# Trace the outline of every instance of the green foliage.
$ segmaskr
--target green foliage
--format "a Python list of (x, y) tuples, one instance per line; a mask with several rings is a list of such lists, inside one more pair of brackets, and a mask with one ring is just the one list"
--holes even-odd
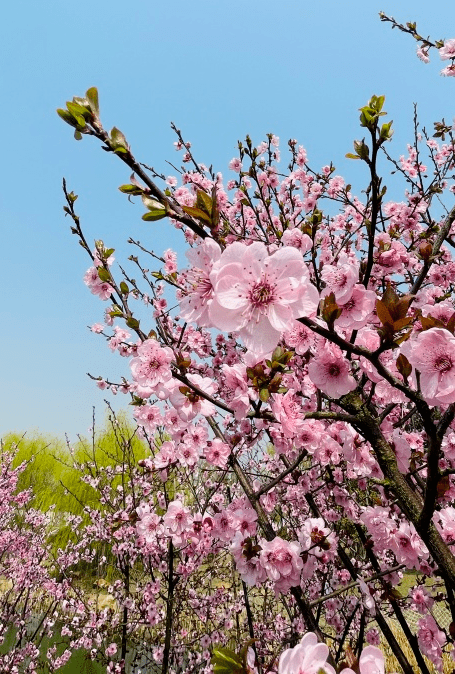
[[(18, 491), (30, 489), (34, 496), (31, 506), (46, 512), (53, 507), (55, 512), (48, 540), (55, 554), (59, 548), (64, 547), (73, 534), (72, 529), (66, 521), (67, 515), (75, 515), (85, 518), (84, 507), (100, 509), (99, 492), (81, 479), (81, 475), (94, 474), (109, 467), (114, 468), (118, 466), (136, 466), (139, 461), (147, 457), (150, 452), (148, 445), (136, 437), (133, 425), (120, 417), (117, 425), (107, 425), (90, 443), (81, 437), (71, 450), (59, 438), (38, 434), (29, 437), (16, 434), (9, 434), (2, 440), (6, 450), (16, 450), (13, 466), (16, 467), (25, 462), (26, 466), (18, 479)], [(111, 484), (114, 489), (122, 482), (122, 474), (113, 477)]]

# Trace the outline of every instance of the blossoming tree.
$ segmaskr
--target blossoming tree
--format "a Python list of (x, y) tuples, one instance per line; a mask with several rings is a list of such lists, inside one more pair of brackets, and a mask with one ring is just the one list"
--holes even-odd
[[(179, 269), (174, 251), (156, 252), (134, 239), (129, 241), (135, 250), (130, 259), (142, 279), (142, 286), (125, 267), (115, 271), (112, 248), (97, 240), (94, 248), (87, 242), (75, 209), (76, 195), (64, 188), (72, 230), (93, 262), (84, 279), (91, 292), (108, 304), (103, 321), (92, 328), (129, 362), (129, 373), (119, 382), (97, 377), (98, 387), (130, 395), (140, 434), (150, 440), (151, 456), (142, 465), (144, 472), (171, 485), (176, 475), (199, 476), (206, 490), (160, 501), (153, 491), (129, 505), (140, 555), (151, 556), (150, 548), (165, 541), (180, 561), (178, 568), (169, 567), (170, 587), (191, 572), (198, 554), (216, 578), (218, 555), (229, 552), (235, 566), (238, 637), (254, 640), (254, 660), (225, 650), (215, 650), (214, 665), (220, 671), (269, 670), (286, 645), (292, 646), (279, 659), (279, 673), (335, 672), (349, 665), (363, 672), (384, 672), (383, 658), (374, 646), (387, 642), (404, 672), (442, 670), (443, 652), (451, 653), (455, 630), (455, 369), (455, 270), (454, 143), (452, 126), (438, 121), (433, 138), (415, 125), (415, 140), (397, 161), (385, 149), (392, 135), (392, 122), (384, 120), (384, 96), (373, 96), (361, 110), (360, 123), (369, 140), (356, 141), (350, 158), (364, 163), (369, 177), (361, 198), (330, 164), (317, 171), (310, 167), (304, 147), (290, 139), (286, 168), (281, 160), (278, 138), (271, 134), (256, 147), (248, 136), (229, 166), (234, 176), (227, 180), (198, 162), (176, 126), (176, 149), (183, 152), (181, 169), (167, 179), (136, 159), (123, 133), (114, 127), (109, 134), (101, 125), (96, 88), (57, 112), (75, 131), (75, 137), (92, 136), (132, 171), (130, 181), (119, 188), (129, 197), (139, 197), (146, 211), (141, 218), (165, 236), (165, 220), (181, 230), (188, 245), (187, 268)], [(383, 14), (380, 18), (416, 38), (424, 62), (433, 48), (449, 63), (442, 74), (455, 74), (455, 40), (436, 42), (420, 37), (414, 23), (403, 26)], [(382, 153), (405, 183), (403, 201), (389, 201), (378, 163)], [(177, 635), (161, 654), (163, 672), (180, 670)], [(198, 666), (210, 671), (209, 650), (221, 636), (212, 632), (202, 644)], [(389, 622), (393, 615), (416, 662), (412, 665)], [(404, 573), (412, 574), (414, 585), (405, 596), (398, 590)], [(435, 618), (438, 605), (450, 617), (444, 625)], [(416, 630), (409, 625), (409, 610), (419, 615)], [(259, 595), (264, 600), (261, 620), (257, 616)], [(168, 308), (172, 291), (179, 309)]]

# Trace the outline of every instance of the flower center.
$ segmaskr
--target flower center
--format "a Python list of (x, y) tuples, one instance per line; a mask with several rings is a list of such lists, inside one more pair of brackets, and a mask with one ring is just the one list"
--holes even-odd
[(339, 366), (335, 363), (330, 363), (327, 369), (328, 373), (331, 377), (335, 377), (339, 376), (340, 372), (340, 370)]
[(435, 369), (440, 371), (442, 373), (448, 372), (452, 367), (453, 363), (447, 355), (443, 355), (441, 356), (440, 356), (435, 360), (434, 365)]
[(256, 309), (260, 309), (265, 307), (274, 301), (274, 288), (271, 284), (264, 280), (259, 283), (255, 284), (252, 288), (250, 292), (249, 298), (251, 303)]

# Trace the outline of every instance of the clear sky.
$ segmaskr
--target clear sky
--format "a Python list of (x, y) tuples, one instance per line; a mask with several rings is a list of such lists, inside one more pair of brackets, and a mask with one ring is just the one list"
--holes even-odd
[[(154, 0), (77, 2), (17, 0), (3, 7), (0, 46), (2, 81), (0, 213), (1, 340), (0, 363), (0, 433), (33, 429), (61, 435), (87, 432), (94, 404), (99, 418), (104, 418), (104, 396), (87, 377), (86, 372), (114, 379), (127, 372), (127, 362), (109, 352), (103, 340), (89, 332), (87, 326), (102, 320), (104, 305), (87, 290), (81, 279), (90, 262), (69, 231), (69, 221), (63, 217), (62, 176), (79, 196), (77, 207), (88, 240), (103, 239), (124, 261), (131, 252), (124, 242), (131, 235), (159, 253), (171, 246), (177, 249), (182, 266), (184, 247), (176, 232), (162, 223), (143, 223), (141, 206), (132, 206), (116, 188), (130, 177), (120, 161), (100, 150), (99, 143), (87, 137), (77, 144), (69, 127), (56, 116), (55, 109), (93, 85), (99, 88), (102, 119), (106, 128), (117, 125), (125, 134), (137, 158), (167, 174), (173, 174), (165, 160), (177, 161), (170, 124), (173, 120), (192, 143), (197, 159), (227, 174), (227, 163), (235, 155), (237, 141), (249, 133), (256, 144), (270, 131), (283, 139), (296, 138), (307, 148), (311, 165), (317, 169), (331, 160), (350, 183), (361, 186), (363, 174), (357, 164), (344, 158), (355, 138), (362, 137), (357, 110), (373, 94), (386, 94), (386, 110), (394, 121), (395, 135), (389, 149), (398, 157), (412, 138), (413, 103), (417, 101), (421, 123), (431, 129), (433, 121), (455, 117), (454, 79), (440, 78), (441, 63), (435, 55), (427, 67), (416, 58), (413, 40), (379, 21), (380, 9), (402, 22), (415, 20), (421, 33), (437, 39), (455, 37), (455, 4), (420, 0), (327, 0), (323, 2), (300, 0), (176, 0), (167, 3)], [(128, 401), (113, 400), (117, 409)]]

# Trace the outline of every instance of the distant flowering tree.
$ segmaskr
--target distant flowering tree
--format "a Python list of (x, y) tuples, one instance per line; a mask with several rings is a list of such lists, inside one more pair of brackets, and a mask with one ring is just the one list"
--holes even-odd
[[(108, 302), (103, 329), (98, 322), (91, 330), (103, 336), (112, 350), (129, 359), (129, 373), (118, 383), (96, 376), (99, 387), (130, 394), (139, 434), (150, 440), (151, 456), (144, 461), (141, 497), (125, 502), (119, 519), (127, 524), (130, 554), (143, 556), (152, 580), (141, 591), (145, 607), (156, 587), (154, 577), (157, 568), (167, 584), (162, 612), (151, 611), (140, 625), (164, 621), (166, 627), (162, 650), (155, 655), (163, 671), (267, 672), (278, 667), (279, 674), (308, 674), (339, 671), (383, 674), (385, 665), (377, 645), (387, 643), (404, 673), (442, 671), (443, 658), (452, 659), (455, 630), (455, 434), (455, 272), (454, 141), (452, 125), (437, 121), (433, 138), (415, 124), (414, 141), (397, 161), (384, 148), (392, 136), (392, 122), (383, 121), (384, 96), (373, 96), (360, 111), (360, 125), (368, 140), (356, 140), (350, 158), (363, 162), (369, 178), (360, 198), (331, 164), (314, 171), (302, 146), (290, 139), (288, 166), (282, 166), (278, 138), (271, 134), (256, 147), (248, 136), (229, 166), (235, 175), (228, 180), (198, 162), (176, 126), (176, 150), (185, 152), (176, 176), (163, 176), (136, 160), (122, 132), (114, 127), (109, 134), (101, 124), (95, 87), (57, 112), (75, 131), (75, 137), (94, 136), (134, 173), (120, 191), (143, 202), (145, 223), (166, 219), (181, 231), (189, 247), (187, 268), (179, 270), (175, 253), (167, 249), (161, 256), (134, 239), (131, 260), (144, 282), (142, 287), (125, 268), (114, 274), (113, 249), (98, 241), (89, 246), (75, 210), (76, 195), (64, 188), (72, 230), (94, 263), (83, 279), (92, 292)], [(201, 637), (198, 625), (177, 632), (176, 587), (195, 572), (207, 574), (214, 586), (195, 584), (186, 596), (201, 622), (218, 601), (216, 583), (227, 558), (233, 563), (228, 602), (232, 604), (222, 625)], [(455, 40), (433, 42), (420, 36), (414, 24), (402, 25), (381, 13), (381, 19), (412, 35), (419, 44), (418, 56), (425, 62), (432, 48), (450, 63), (441, 73), (455, 75)], [(405, 184), (403, 201), (386, 200), (386, 184), (379, 174), (378, 157), (383, 153)], [(399, 587), (406, 571), (414, 580), (412, 591), (403, 596)], [(147, 489), (147, 480), (161, 479), (165, 498)], [(228, 632), (239, 645), (249, 640), (238, 654), (225, 646)], [(125, 663), (109, 645), (110, 670)], [(409, 648), (405, 651), (390, 624), (393, 616)], [(417, 630), (408, 625), (408, 608), (419, 614)], [(177, 495), (174, 484), (183, 478), (190, 487)], [(170, 293), (175, 293), (178, 309), (169, 308)], [(146, 266), (139, 259), (139, 251), (149, 257)], [(126, 615), (122, 629), (132, 629)]]

